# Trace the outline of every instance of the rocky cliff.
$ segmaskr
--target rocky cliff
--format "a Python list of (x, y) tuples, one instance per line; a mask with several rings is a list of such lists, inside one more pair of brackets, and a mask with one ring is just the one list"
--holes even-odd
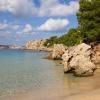
[(84, 43), (82, 43), (78, 45), (71, 47), (67, 47), (62, 44), (54, 44), (54, 47), (52, 48), (48, 48), (44, 46), (44, 44), (46, 40), (38, 40), (34, 41), (31, 41), (27, 42), (26, 47), (26, 49), (36, 50), (43, 51), (52, 51), (48, 57), (46, 58), (56, 60), (62, 60), (62, 62), (64, 66), (64, 72), (72, 72), (74, 75), (79, 76), (89, 76), (93, 75), (95, 68), (96, 70), (95, 62), (100, 61), (100, 46), (97, 46), (93, 48), (91, 46)]
[(24, 46), (16, 45), (11, 45), (10, 44), (9, 49), (20, 49), (24, 50), (26, 48)]
[(98, 68), (100, 68), (100, 44), (96, 44), (98, 45), (93, 46), (92, 54), (92, 58), (93, 62), (97, 65)]
[(63, 59), (62, 58), (62, 56), (65, 52), (67, 48), (68, 47), (66, 47), (62, 44), (54, 44), (52, 55), (52, 59), (57, 60)]
[[(93, 50), (91, 46), (84, 43), (71, 47), (67, 47), (62, 44), (55, 44), (53, 50), (52, 54), (51, 55), (52, 59), (53, 59), (57, 60), (62, 59), (62, 60), (64, 67), (64, 72), (71, 72), (75, 74), (73, 75), (80, 76), (89, 76), (93, 75), (94, 71), (96, 68), (96, 67), (92, 59), (93, 58), (92, 55), (92, 50)], [(98, 52), (94, 54), (96, 55), (100, 54), (98, 53)], [(98, 59), (97, 57), (96, 59)]]
[(67, 48), (69, 49), (67, 50), (66, 51), (62, 56), (64, 67), (64, 71), (67, 72), (71, 71), (75, 74), (73, 75), (80, 76), (88, 76), (93, 75), (94, 69), (96, 69), (96, 67), (94, 63), (92, 61), (91, 54), (92, 54), (91, 50), (91, 46), (84, 43), (83, 43), (81, 44), (80, 44), (71, 48)]
[(47, 41), (44, 39), (40, 39), (42, 40), (29, 41), (26, 43), (26, 49), (31, 50), (46, 51), (52, 51), (52, 48), (48, 48), (44, 46), (44, 43)]
[(0, 45), (0, 49), (6, 49), (10, 47), (7, 45)]

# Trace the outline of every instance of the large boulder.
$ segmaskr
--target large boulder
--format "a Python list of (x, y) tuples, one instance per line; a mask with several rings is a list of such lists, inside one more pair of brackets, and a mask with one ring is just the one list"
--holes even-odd
[(62, 57), (64, 66), (64, 71), (67, 72), (71, 71), (75, 74), (73, 75), (80, 76), (88, 76), (93, 75), (94, 69), (96, 68), (95, 65), (91, 60), (91, 46), (88, 45), (84, 43), (80, 44), (76, 46), (70, 48), (66, 50), (66, 51), (63, 55)]
[(53, 59), (57, 60), (62, 59), (62, 55), (65, 53), (66, 47), (62, 44), (54, 44), (54, 46), (52, 54), (52, 59)]

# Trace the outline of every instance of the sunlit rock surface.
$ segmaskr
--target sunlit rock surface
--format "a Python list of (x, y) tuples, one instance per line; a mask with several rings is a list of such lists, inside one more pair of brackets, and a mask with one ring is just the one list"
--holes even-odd
[(75, 74), (73, 75), (80, 76), (88, 76), (93, 75), (94, 69), (96, 68), (95, 65), (91, 60), (91, 46), (88, 45), (84, 43), (80, 44), (76, 46), (69, 48), (67, 49), (69, 50), (65, 50), (67, 51), (63, 54), (62, 59), (63, 59), (64, 71), (67, 72), (71, 71)]
[(52, 54), (52, 59), (59, 59), (57, 60), (62, 59), (62, 55), (64, 54), (67, 47), (66, 47), (62, 44), (54, 44), (54, 46)]
[(52, 48), (48, 48), (44, 46), (44, 43), (47, 41), (44, 39), (40, 39), (42, 40), (29, 41), (26, 43), (26, 49), (32, 50), (45, 51), (52, 51)]

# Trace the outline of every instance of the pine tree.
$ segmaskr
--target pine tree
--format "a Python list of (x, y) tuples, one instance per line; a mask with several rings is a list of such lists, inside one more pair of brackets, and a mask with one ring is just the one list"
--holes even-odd
[(100, 41), (100, 0), (80, 0), (79, 5), (80, 3), (80, 8), (78, 13), (77, 15), (78, 19), (79, 29), (81, 33), (81, 35), (83, 39), (83, 41), (89, 43), (89, 42)]

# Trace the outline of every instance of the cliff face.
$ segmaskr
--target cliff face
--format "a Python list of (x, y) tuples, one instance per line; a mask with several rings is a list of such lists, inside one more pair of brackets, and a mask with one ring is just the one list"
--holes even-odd
[(62, 59), (62, 56), (65, 52), (67, 48), (68, 47), (66, 47), (62, 44), (54, 44), (52, 55), (52, 59), (56, 60), (59, 59), (57, 60)]
[(25, 49), (25, 46), (15, 45), (0, 45), (0, 49)]
[(29, 41), (26, 43), (26, 49), (30, 50), (34, 50), (45, 51), (52, 51), (52, 48), (48, 48), (44, 46), (44, 43), (47, 41), (44, 39), (41, 40)]
[(25, 49), (25, 47), (24, 46), (14, 45), (10, 45), (9, 48), (12, 49)]
[(97, 46), (93, 48), (91, 46), (84, 43), (82, 43), (78, 45), (71, 47), (67, 47), (62, 44), (55, 44), (53, 48), (48, 48), (44, 46), (44, 44), (46, 40), (37, 40), (35, 41), (31, 41), (27, 42), (26, 47), (26, 49), (36, 50), (43, 51), (52, 51), (49, 56), (51, 56), (48, 58), (56, 60), (62, 59), (62, 60), (64, 67), (64, 72), (68, 72), (72, 71), (71, 72), (75, 74), (73, 75), (80, 76), (88, 76), (93, 75), (95, 68), (96, 70), (95, 62), (99, 61), (100, 64), (100, 45)]
[(28, 41), (26, 44), (26, 49), (38, 50), (44, 47), (45, 46), (43, 46), (46, 40), (36, 40), (34, 41)]
[(98, 67), (99, 69), (100, 67), (100, 44), (98, 44), (94, 46), (92, 51), (93, 53), (92, 59), (94, 62)]
[[(92, 59), (92, 48), (91, 46), (84, 43), (71, 47), (67, 47), (62, 44), (55, 44), (53, 50), (52, 54), (51, 55), (52, 59), (53, 59), (57, 60), (62, 59), (62, 60), (64, 67), (64, 72), (71, 72), (75, 74), (73, 75), (80, 76), (88, 76), (93, 75), (94, 69), (96, 69), (96, 67)], [(98, 52), (94, 54), (94, 56), (98, 55)], [(96, 58), (97, 60), (97, 57)]]
[(91, 50), (92, 50), (90, 45), (88, 45), (84, 43), (80, 44), (76, 46), (75, 46), (72, 48), (68, 48), (68, 50), (66, 50), (65, 54), (62, 56), (63, 60), (64, 67), (64, 71), (67, 72), (71, 71), (75, 74), (73, 75), (80, 76), (88, 76), (93, 75), (94, 69), (96, 69), (96, 67), (94, 63), (92, 61), (91, 54), (92, 54)]

